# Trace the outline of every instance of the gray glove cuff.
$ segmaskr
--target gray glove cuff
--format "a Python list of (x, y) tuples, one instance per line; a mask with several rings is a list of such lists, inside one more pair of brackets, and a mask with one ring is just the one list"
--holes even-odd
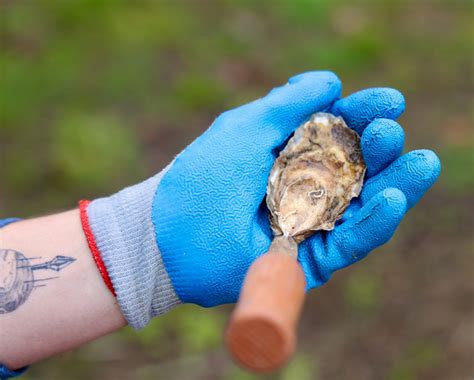
[(96, 243), (116, 293), (118, 302), (123, 314), (129, 325), (136, 329), (144, 328), (153, 317), (166, 312), (181, 302), (177, 296), (165, 267), (158, 247), (156, 242), (154, 226), (152, 220), (152, 205), (155, 192), (162, 177), (168, 168), (165, 168), (162, 172), (139, 184), (125, 189), (109, 197), (97, 199), (91, 202), (87, 210), (90, 226), (95, 237)]

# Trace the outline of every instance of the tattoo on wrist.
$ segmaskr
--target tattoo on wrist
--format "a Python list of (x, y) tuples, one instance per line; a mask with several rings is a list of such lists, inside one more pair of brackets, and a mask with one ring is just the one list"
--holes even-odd
[[(18, 308), (26, 301), (34, 289), (46, 286), (45, 282), (58, 278), (58, 276), (49, 276), (46, 272), (46, 277), (42, 276), (42, 272), (50, 270), (58, 272), (77, 260), (67, 256), (57, 256), (50, 261), (44, 262), (40, 262), (41, 257), (26, 257), (24, 254), (12, 249), (0, 249), (0, 315), (15, 311)], [(31, 263), (35, 261), (39, 262), (36, 265)]]

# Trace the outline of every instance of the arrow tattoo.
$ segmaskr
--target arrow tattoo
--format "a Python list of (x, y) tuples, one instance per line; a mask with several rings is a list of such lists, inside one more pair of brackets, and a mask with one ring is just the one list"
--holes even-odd
[(34, 273), (41, 270), (52, 270), (58, 272), (62, 270), (77, 260), (68, 256), (59, 255), (49, 261), (34, 265), (30, 265), (30, 260), (35, 258), (27, 258), (20, 252), (10, 249), (0, 249), (0, 315), (14, 311), (26, 301), (32, 292), (34, 288), (46, 286), (44, 285), (34, 285), (38, 282), (47, 281), (58, 277), (51, 277), (40, 279), (36, 279)]

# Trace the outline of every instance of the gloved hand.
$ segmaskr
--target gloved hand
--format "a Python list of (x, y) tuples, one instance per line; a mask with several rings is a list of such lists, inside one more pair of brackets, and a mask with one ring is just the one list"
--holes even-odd
[(314, 112), (327, 111), (343, 117), (348, 125), (362, 135), (362, 150), (367, 166), (367, 178), (360, 197), (352, 202), (341, 223), (333, 231), (317, 233), (299, 246), (299, 260), (304, 269), (309, 289), (328, 281), (332, 272), (360, 260), (375, 248), (389, 240), (408, 208), (416, 203), (437, 178), (440, 170), (439, 159), (430, 151), (414, 151), (400, 157), (405, 136), (402, 129), (394, 120), (404, 111), (404, 99), (398, 91), (384, 88), (363, 90), (339, 101), (341, 84), (338, 78), (331, 72), (309, 72), (291, 78), (286, 85), (273, 89), (266, 97), (222, 114), (209, 129), (182, 152), (160, 175), (108, 198), (92, 202), (88, 212), (90, 224), (125, 316), (133, 327), (143, 327), (151, 316), (160, 314), (179, 302), (210, 306), (236, 301), (247, 269), (254, 259), (267, 251), (272, 238), (265, 201), (267, 179), (274, 160), (293, 131)]

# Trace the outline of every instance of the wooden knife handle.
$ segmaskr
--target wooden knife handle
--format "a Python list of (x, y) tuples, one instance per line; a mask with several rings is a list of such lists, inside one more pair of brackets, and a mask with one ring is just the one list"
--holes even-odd
[(246, 275), (238, 303), (231, 316), (226, 333), (226, 342), (228, 349), (236, 362), (246, 368), (258, 372), (270, 372), (282, 366), (294, 352), (296, 344), (296, 329), (304, 301), (306, 284), (304, 273), (296, 258), (285, 253), (272, 250), (257, 259), (251, 266)]

